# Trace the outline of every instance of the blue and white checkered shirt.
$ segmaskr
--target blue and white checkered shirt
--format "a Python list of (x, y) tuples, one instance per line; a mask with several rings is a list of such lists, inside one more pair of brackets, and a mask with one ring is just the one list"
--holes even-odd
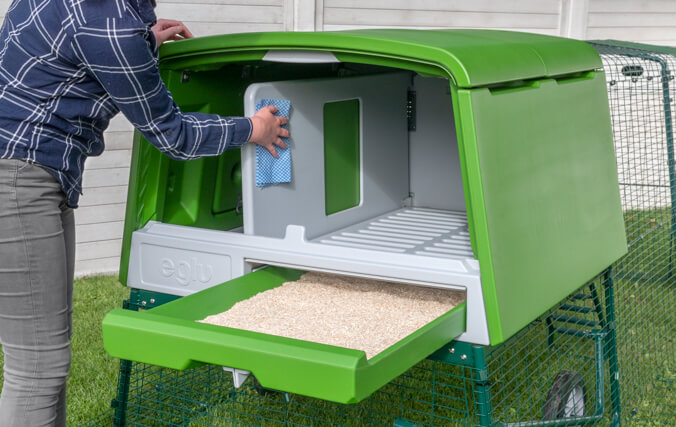
[(249, 139), (252, 127), (249, 118), (228, 118), (207, 114), (182, 112), (174, 102), (159, 76), (156, 43), (150, 28), (156, 21), (151, 0), (16, 0), (11, 4), (0, 32), (0, 158), (18, 159), (40, 165), (59, 180), (70, 206), (75, 207), (82, 190), (82, 174), (86, 157), (100, 155), (104, 149), (103, 133), (112, 117), (120, 110), (150, 143), (172, 158), (182, 160), (220, 154), (228, 148), (238, 147)]

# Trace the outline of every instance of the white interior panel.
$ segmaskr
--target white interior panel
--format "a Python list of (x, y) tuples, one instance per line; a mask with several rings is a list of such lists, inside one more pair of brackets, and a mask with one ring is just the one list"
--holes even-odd
[(454, 120), (449, 80), (439, 78), (427, 78), (416, 76), (414, 80), (416, 96), (416, 130), (410, 133), (410, 190), (413, 194), (413, 202), (414, 206), (460, 211), (466, 211), (459, 157), (457, 137)]
[[(242, 179), (245, 234), (283, 238), (287, 225), (304, 225), (307, 237), (311, 239), (399, 208), (409, 191), (408, 156), (408, 138), (406, 114), (407, 90), (411, 80), (410, 72), (393, 73), (337, 79), (321, 79), (257, 83), (249, 86), (245, 94), (245, 115), (254, 115), (256, 104), (262, 99), (286, 99), (292, 101), (289, 128), (291, 135), (292, 182), (260, 188), (255, 186), (255, 147), (249, 144), (242, 149)], [(325, 205), (323, 112), (326, 103), (359, 98), (361, 115), (361, 201), (358, 206), (327, 216)]]

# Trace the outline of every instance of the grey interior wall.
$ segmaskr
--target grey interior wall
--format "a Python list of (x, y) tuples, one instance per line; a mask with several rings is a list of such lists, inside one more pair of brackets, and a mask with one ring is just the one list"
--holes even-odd
[[(289, 126), (291, 134), (292, 182), (261, 188), (255, 187), (255, 147), (249, 143), (242, 149), (242, 169), (244, 224), (244, 233), (273, 237), (283, 237), (288, 224), (304, 225), (308, 239), (378, 216), (401, 207), (402, 200), (407, 197), (409, 189), (407, 120), (406, 115), (407, 89), (411, 80), (410, 72), (398, 72), (349, 78), (256, 83), (250, 86), (245, 93), (245, 115), (254, 115), (256, 103), (262, 98), (290, 100), (292, 107)], [(361, 116), (361, 201), (358, 206), (327, 216), (325, 212), (324, 168), (323, 107), (325, 103), (356, 98), (360, 100)]]
[(458, 145), (451, 100), (449, 80), (439, 78), (426, 78), (417, 76), (413, 79), (416, 95), (416, 130), (410, 133), (410, 189), (413, 194), (413, 206), (442, 209), (466, 211), (465, 201), (459, 160)]

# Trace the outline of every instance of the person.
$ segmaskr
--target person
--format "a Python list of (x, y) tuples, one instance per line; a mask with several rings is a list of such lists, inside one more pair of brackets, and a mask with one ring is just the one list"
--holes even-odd
[(0, 341), (4, 354), (4, 379), (0, 403), (0, 426), (64, 426), (66, 421), (66, 380), (70, 365), (70, 339), (72, 331), (72, 294), (75, 244), (73, 212), (82, 191), (82, 174), (87, 157), (100, 155), (104, 149), (103, 133), (112, 117), (120, 110), (148, 141), (171, 158), (181, 160), (217, 155), (248, 142), (264, 146), (276, 157), (276, 147), (287, 147), (280, 138), (290, 135), (281, 127), (287, 120), (274, 115), (275, 107), (264, 108), (250, 118), (182, 112), (173, 101), (158, 72), (157, 47), (166, 41), (192, 37), (190, 31), (179, 21), (157, 20), (152, 0), (15, 0), (11, 4), (0, 32)]

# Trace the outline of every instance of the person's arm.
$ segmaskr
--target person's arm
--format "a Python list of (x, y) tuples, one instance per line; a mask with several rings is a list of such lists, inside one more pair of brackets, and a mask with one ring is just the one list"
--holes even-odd
[(112, 18), (103, 18), (78, 29), (73, 40), (73, 48), (85, 69), (102, 85), (120, 110), (151, 144), (174, 159), (185, 160), (204, 156), (217, 155), (229, 148), (238, 147), (250, 140), (264, 146), (273, 152), (274, 146), (284, 144), (278, 136), (287, 136), (289, 132), (279, 126), (284, 122), (271, 114), (256, 120), (258, 129), (252, 129), (252, 119), (239, 117), (222, 117), (214, 114), (192, 113), (183, 113), (174, 102), (159, 75), (157, 61), (152, 52), (152, 47), (146, 39), (152, 36), (148, 27), (124, 25), (123, 21)]

